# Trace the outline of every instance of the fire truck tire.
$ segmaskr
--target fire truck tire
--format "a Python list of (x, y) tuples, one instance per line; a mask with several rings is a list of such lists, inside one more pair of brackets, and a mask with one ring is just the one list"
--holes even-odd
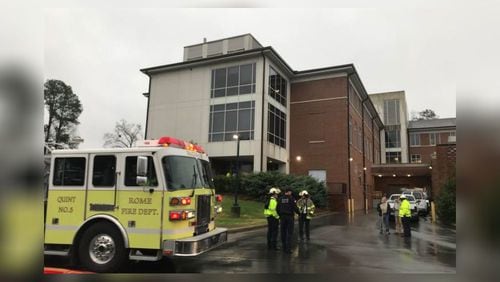
[(99, 222), (87, 228), (82, 235), (78, 250), (78, 255), (81, 263), (89, 270), (95, 272), (114, 272), (120, 270), (120, 267), (123, 266), (127, 259), (127, 255), (122, 236), (115, 226), (106, 222)]

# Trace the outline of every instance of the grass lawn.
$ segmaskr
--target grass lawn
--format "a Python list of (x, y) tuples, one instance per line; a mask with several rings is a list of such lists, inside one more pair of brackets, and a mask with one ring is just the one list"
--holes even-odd
[(239, 197), (238, 198), (238, 203), (241, 209), (241, 213), (239, 218), (235, 218), (231, 217), (231, 208), (234, 202), (234, 198), (232, 194), (223, 195), (223, 200), (222, 204), (223, 210), (221, 214), (219, 214), (216, 220), (216, 224), (217, 226), (230, 228), (264, 224), (268, 223), (263, 213), (264, 211), (264, 203)]

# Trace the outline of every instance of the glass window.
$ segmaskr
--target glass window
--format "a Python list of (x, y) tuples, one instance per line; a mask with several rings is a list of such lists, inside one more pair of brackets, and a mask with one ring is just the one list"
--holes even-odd
[(250, 84), (255, 83), (255, 79), (252, 76), (253, 71), (251, 70), (254, 68), (254, 64), (249, 64), (245, 65), (241, 65), (240, 68), (240, 85)]
[(223, 132), (224, 130), (224, 112), (215, 112), (217, 113), (213, 113), (213, 132)]
[(449, 133), (449, 136), (456, 136), (456, 131), (453, 131)]
[(421, 145), (420, 142), (420, 134), (416, 133), (411, 133), (410, 136), (410, 145), (413, 146), (417, 146)]
[(202, 186), (206, 187), (215, 188), (213, 180), (213, 175), (211, 167), (209, 162), (204, 160), (201, 160), (202, 172), (202, 179), (204, 183), (204, 185)]
[(203, 186), (203, 184), (196, 159), (194, 158), (178, 156), (167, 156), (162, 158), (162, 163), (166, 181), (167, 181), (167, 187), (169, 190), (190, 189)]
[(234, 96), (244, 94), (255, 93), (255, 63), (252, 64), (240, 65), (212, 70), (211, 98), (230, 96)]
[(286, 147), (286, 114), (281, 111), (270, 104), (268, 104), (268, 142), (275, 144), (284, 148)]
[(83, 186), (84, 184), (86, 163), (86, 159), (82, 157), (69, 157), (65, 158), (56, 158), (54, 163), (53, 184), (55, 186)]
[(281, 104), (285, 106), (286, 106), (287, 102), (287, 80), (284, 78), (279, 74), (271, 67), (270, 66), (269, 73), (269, 78), (268, 76), (269, 82), (268, 92), (269, 96), (270, 96)]
[[(125, 160), (126, 161), (125, 166), (125, 177), (124, 182), (125, 186), (139, 186), (136, 181), (137, 175), (137, 156), (127, 156)], [(148, 182), (148, 186), (158, 186), (158, 182), (154, 162), (152, 157), (148, 155), (148, 176), (147, 174)]]
[(357, 94), (352, 86), (350, 84), (349, 89), (349, 100), (350, 102), (359, 114), (361, 114), (362, 106), (361, 100)]
[(253, 139), (254, 122), (253, 122), (255, 107), (255, 101), (248, 101), (246, 102), (232, 103), (228, 104), (214, 105), (210, 107), (209, 136), (209, 142), (229, 141), (233, 141), (232, 135), (239, 133), (242, 139)]
[(386, 152), (386, 163), (390, 164), (394, 164), (401, 163), (401, 152)]
[(241, 130), (250, 130), (251, 124), (250, 119), (251, 121), (251, 111), (248, 109), (244, 109), (246, 110), (240, 110), (238, 113), (238, 129)]
[(352, 122), (352, 118), (353, 117), (349, 116), (349, 143), (352, 144), (353, 140), (353, 133)]
[(395, 125), (400, 124), (400, 121), (399, 100), (395, 99), (390, 99), (392, 100), (384, 100), (384, 124), (387, 125)]
[(235, 67), (231, 67), (227, 69), (227, 73), (228, 77), (227, 82), (227, 86), (238, 86), (239, 82), (239, 67), (237, 66)]
[(400, 138), (400, 130), (391, 130), (387, 129), (385, 132), (385, 142), (386, 148), (397, 148), (401, 147)]
[(226, 114), (226, 120), (225, 131), (236, 131), (237, 129), (237, 111), (235, 110), (231, 111), (227, 111)]
[(114, 187), (116, 180), (116, 156), (95, 156), (93, 166), (92, 185), (95, 187)]
[(432, 145), (436, 145), (437, 143), (437, 134), (435, 133), (429, 133), (429, 144)]
[(421, 163), (421, 155), (419, 154), (412, 154), (411, 157), (411, 163)]
[(224, 68), (222, 69), (216, 69), (215, 72), (215, 87), (213, 88), (222, 88), (226, 87), (226, 69)]

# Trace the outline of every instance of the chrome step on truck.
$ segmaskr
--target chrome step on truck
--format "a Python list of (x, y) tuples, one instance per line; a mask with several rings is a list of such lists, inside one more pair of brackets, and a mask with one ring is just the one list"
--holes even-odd
[(227, 242), (227, 229), (218, 227), (218, 228), (206, 233), (192, 237), (176, 240), (169, 240), (163, 241), (163, 254), (166, 256), (195, 256), (201, 254), (222, 244)]

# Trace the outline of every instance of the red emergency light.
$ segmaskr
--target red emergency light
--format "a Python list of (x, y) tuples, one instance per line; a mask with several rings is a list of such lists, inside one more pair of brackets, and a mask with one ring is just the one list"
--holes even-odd
[(170, 211), (169, 216), (170, 221), (174, 221), (185, 220), (187, 216), (187, 213), (184, 211)]
[(222, 202), (223, 200), (223, 196), (219, 194), (216, 194), (215, 196), (216, 202)]
[(167, 136), (163, 136), (165, 137), (161, 137), (158, 141), (158, 145), (165, 146), (170, 146), (187, 150), (194, 151), (201, 153), (205, 153), (204, 149), (201, 146), (197, 145), (175, 138)]

